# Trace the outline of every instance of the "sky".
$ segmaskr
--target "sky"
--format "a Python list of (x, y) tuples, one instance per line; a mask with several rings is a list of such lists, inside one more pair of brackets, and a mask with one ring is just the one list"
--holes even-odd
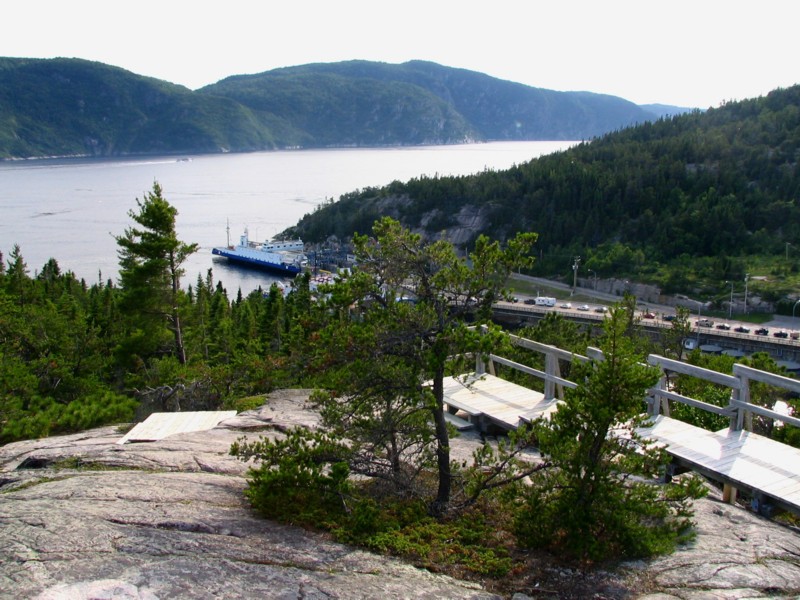
[(800, 83), (800, 50), (797, 43), (800, 24), (800, 0), (408, 0), (387, 2), (379, 0), (144, 0), (117, 2), (110, 0), (27, 0), (4, 2), (0, 27), (0, 56), (37, 58), (74, 57), (97, 61), (195, 89), (232, 75), (258, 73), (281, 67), (358, 59), (394, 63), (417, 59), (470, 70), (540, 88), (562, 91), (587, 91), (618, 96), (639, 104), (658, 103), (684, 107), (711, 108), (728, 101), (763, 96), (772, 90)]

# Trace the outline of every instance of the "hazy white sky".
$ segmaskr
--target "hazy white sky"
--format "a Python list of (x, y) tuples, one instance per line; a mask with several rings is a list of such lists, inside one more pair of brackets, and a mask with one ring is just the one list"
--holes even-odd
[(658, 103), (705, 108), (727, 101), (753, 97), (800, 82), (800, 0), (502, 0), (251, 0), (204, 1), (200, 0), (138, 0), (132, 3), (109, 0), (13, 0), (3, 3), (0, 30), (0, 56), (47, 58), (61, 56), (94, 60), (196, 89), (230, 75), (261, 72), (279, 67), (357, 59), (397, 63), (419, 58), (537, 87), (565, 91), (583, 90), (620, 96), (637, 103)]

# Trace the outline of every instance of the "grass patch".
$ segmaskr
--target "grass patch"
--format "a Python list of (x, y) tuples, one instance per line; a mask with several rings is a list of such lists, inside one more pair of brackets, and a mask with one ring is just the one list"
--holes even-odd
[(22, 483), (13, 487), (1, 490), (0, 493), (5, 494), (17, 492), (34, 487), (38, 485), (69, 478), (71, 476), (63, 475), (64, 476), (46, 477), (37, 478)]
[(318, 480), (328, 484), (321, 487), (309, 485), (306, 470), (278, 472), (261, 469), (250, 473), (254, 476), (246, 493), (256, 509), (266, 517), (306, 528), (326, 531), (338, 542), (361, 547), (380, 554), (395, 556), (422, 568), (469, 580), (502, 579), (516, 566), (510, 552), (512, 537), (499, 515), (507, 514), (497, 502), (482, 502), (480, 507), (439, 519), (429, 516), (428, 501), (418, 497), (396, 497), (380, 482), (353, 482), (346, 479), (347, 471), (335, 468)]
[(235, 410), (238, 412), (243, 412), (256, 409), (265, 404), (266, 400), (265, 395), (256, 395), (240, 398), (226, 400), (223, 406), (223, 410)]
[(78, 456), (72, 456), (53, 462), (49, 467), (57, 471), (64, 470), (99, 471), (113, 471), (117, 470), (121, 471), (134, 470), (138, 470), (129, 466), (111, 465), (96, 461), (86, 460)]
[(339, 542), (361, 546), (378, 553), (400, 557), (420, 567), (466, 579), (502, 578), (512, 570), (514, 562), (504, 541), (509, 537), (490, 522), (491, 509), (486, 515), (487, 506), (455, 515), (448, 519), (438, 520), (428, 516), (423, 501), (407, 499), (383, 500), (380, 505), (367, 496), (361, 496), (368, 491), (362, 488), (359, 498), (350, 511), (328, 521), (327, 528)]

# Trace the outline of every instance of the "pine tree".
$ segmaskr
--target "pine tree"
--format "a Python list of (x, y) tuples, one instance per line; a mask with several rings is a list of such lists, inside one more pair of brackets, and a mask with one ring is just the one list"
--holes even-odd
[[(468, 261), (457, 255), (454, 245), (444, 240), (428, 242), (387, 217), (374, 224), (373, 236), (354, 236), (358, 266), (356, 274), (332, 286), (319, 314), (327, 323), (312, 340), (310, 364), (325, 371), (329, 393), (322, 407), (323, 421), (349, 440), (364, 453), (351, 468), (373, 476), (377, 473), (407, 490), (410, 486), (408, 475), (421, 465), (435, 464), (438, 476), (436, 495), (430, 506), (432, 514), (445, 513), (451, 500), (452, 482), (448, 430), (444, 413), (444, 380), (451, 357), (482, 350), (497, 338), (483, 336), (468, 324), (467, 319), (488, 319), (492, 304), (500, 297), (510, 271), (533, 262), (528, 253), (536, 234), (521, 234), (510, 241), (505, 248), (481, 235)], [(358, 315), (352, 313), (352, 306), (358, 306)]]
[(688, 534), (691, 499), (703, 494), (698, 480), (691, 477), (666, 485), (657, 483), (660, 471), (666, 460), (661, 451), (638, 435), (636, 429), (644, 415), (646, 394), (659, 378), (657, 370), (643, 363), (627, 331), (631, 317), (624, 308), (616, 307), (604, 323), (604, 335), (600, 342), (601, 355), (578, 368), (572, 379), (581, 384), (567, 393), (565, 401), (549, 421), (538, 421), (534, 427), (534, 437), (538, 439), (542, 455), (554, 466), (535, 474), (523, 508), (516, 517), (516, 529), (521, 542), (536, 547), (542, 546), (582, 559), (596, 560), (616, 556), (645, 556), (669, 551)]
[(173, 342), (173, 353), (182, 365), (186, 362), (180, 311), (180, 278), (183, 273), (182, 265), (188, 257), (198, 249), (197, 244), (187, 244), (178, 239), (176, 229), (177, 210), (163, 197), (161, 186), (155, 181), (152, 191), (145, 194), (144, 200), (136, 199), (138, 211), (130, 210), (129, 215), (138, 226), (129, 227), (122, 236), (116, 237), (119, 248), (120, 270), (120, 283), (122, 290), (121, 308), (135, 318), (135, 323), (142, 328), (134, 333), (135, 341), (132, 348), (146, 355), (161, 351), (160, 344), (171, 335)]

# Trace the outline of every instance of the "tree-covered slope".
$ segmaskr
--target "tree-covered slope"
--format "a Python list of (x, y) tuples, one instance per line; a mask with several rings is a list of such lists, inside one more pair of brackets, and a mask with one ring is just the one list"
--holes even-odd
[(80, 155), (99, 156), (154, 153), (217, 152), (231, 149), (252, 150), (275, 146), (275, 127), (268, 127), (263, 118), (237, 103), (228, 99), (197, 94), (183, 87), (158, 80), (139, 76), (124, 70), (99, 63), (75, 59), (0, 59), (0, 158), (61, 155)]
[(481, 232), (503, 239), (519, 231), (538, 231), (543, 266), (550, 255), (569, 263), (574, 255), (594, 257), (597, 272), (611, 273), (628, 267), (679, 261), (683, 258), (713, 257), (719, 260), (751, 254), (776, 254), (800, 240), (800, 169), (800, 86), (774, 92), (762, 98), (733, 103), (703, 113), (696, 112), (633, 127), (500, 172), (486, 172), (470, 176), (423, 178), (391, 183), (385, 187), (354, 192), (302, 219), (295, 229), (305, 239), (318, 242), (333, 234), (345, 239), (355, 231), (365, 232), (376, 217), (387, 214), (400, 219), (406, 226), (435, 235), (442, 232), (462, 245)]
[(257, 75), (232, 77), (202, 89), (200, 93), (227, 97), (258, 111), (280, 115), (308, 135), (315, 145), (324, 146), (419, 144), (468, 142), (477, 137), (468, 122), (447, 103), (417, 86), (401, 82), (385, 82), (366, 77), (344, 76), (328, 69), (317, 69), (311, 66), (276, 70)]
[(593, 94), (552, 92), (496, 79), (477, 73), (419, 61), (396, 65), (359, 61), (291, 67), (253, 75), (234, 76), (197, 91), (102, 64), (78, 59), (46, 59), (0, 58), (0, 158), (83, 155), (91, 156), (269, 150), (279, 148), (442, 144), (489, 140), (586, 139), (654, 116), (623, 99)]
[(621, 98), (584, 92), (556, 92), (501, 80), (476, 72), (442, 66), (431, 62), (413, 61), (397, 65), (365, 61), (349, 61), (329, 64), (314, 64), (273, 70), (260, 74), (227, 78), (199, 91), (232, 98), (252, 108), (284, 116), (322, 142), (334, 142), (344, 134), (359, 144), (451, 142), (478, 140), (581, 140), (652, 118), (652, 114)]

